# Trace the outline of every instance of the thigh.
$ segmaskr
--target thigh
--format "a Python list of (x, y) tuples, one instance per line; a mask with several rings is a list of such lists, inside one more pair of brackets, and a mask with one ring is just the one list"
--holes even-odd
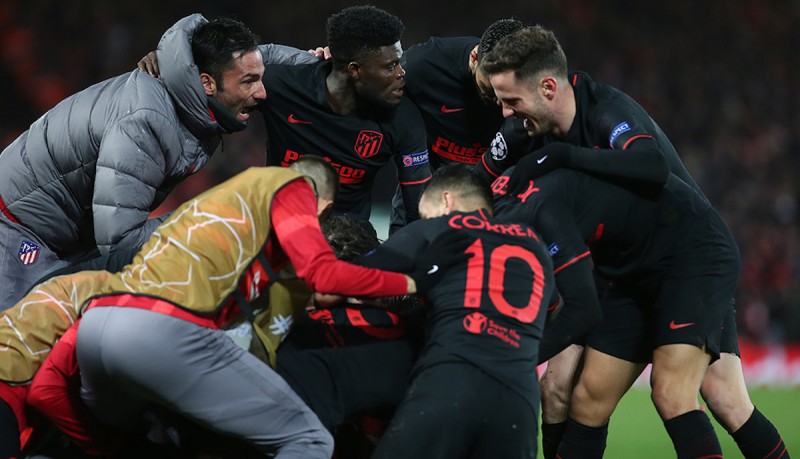
[(645, 363), (632, 362), (606, 354), (587, 345), (584, 351), (584, 364), (572, 395), (569, 406), (570, 417), (582, 424), (593, 427), (599, 427), (605, 425), (621, 399), (644, 369)]
[(586, 341), (587, 346), (602, 353), (625, 361), (639, 363), (646, 363), (651, 360), (653, 343), (651, 330), (653, 294), (649, 293), (645, 289), (625, 288), (617, 286), (607, 286), (601, 300), (601, 304), (603, 315), (603, 320), (589, 332)]
[(470, 364), (438, 364), (419, 372), (414, 378), (410, 385), (403, 401), (395, 413), (389, 427), (379, 442), (373, 455), (374, 459), (426, 458), (437, 459), (466, 457), (473, 439), (470, 434), (473, 424), (476, 420), (474, 413), (474, 405), (482, 400), (482, 395), (472, 382), (475, 369)]
[(397, 340), (334, 348), (328, 348), (278, 352), (277, 371), (309, 405), (331, 431), (347, 417), (353, 415), (370, 413), (383, 409), (394, 409), (402, 400), (407, 388), (414, 359), (413, 345), (407, 340)]
[(690, 277), (672, 276), (665, 279), (660, 290), (660, 294), (655, 304), (655, 313), (653, 321), (654, 347), (676, 344), (687, 344), (705, 348), (714, 360), (719, 357), (724, 341), (726, 348), (739, 349), (732, 341), (735, 334), (735, 322), (733, 322), (733, 299), (738, 279), (737, 273), (720, 274)]
[[(221, 331), (208, 329), (162, 314), (131, 308), (102, 307), (90, 310), (84, 317), (79, 328), (78, 357), (82, 369), (84, 361), (81, 349), (93, 345), (99, 348), (100, 364), (93, 364), (92, 370), (109, 380), (114, 387), (138, 398), (157, 403), (209, 428), (231, 436), (244, 439), (262, 449), (281, 448), (290, 443), (297, 445), (299, 439), (305, 442), (309, 451), (325, 449), (330, 438), (316, 439), (318, 432), (325, 432), (319, 420), (278, 374), (262, 362), (238, 346)], [(89, 342), (90, 335), (83, 329), (88, 325), (99, 329), (94, 342)], [(87, 322), (92, 316), (104, 313), (104, 317)], [(147, 332), (147, 339), (142, 339), (143, 330)]]
[(530, 459), (536, 459), (538, 440), (538, 414), (536, 409), (526, 400), (503, 384), (484, 374), (479, 378), (483, 379), (481, 394), (484, 402), (480, 404), (483, 410), (470, 435), (476, 438), (471, 449), (468, 457), (478, 459), (482, 458), (515, 459), (525, 458)]
[(540, 380), (541, 393), (542, 421), (546, 423), (558, 423), (563, 422), (567, 419), (568, 411), (568, 404), (575, 381), (580, 373), (580, 367), (582, 363), (583, 346), (572, 345), (549, 360)]

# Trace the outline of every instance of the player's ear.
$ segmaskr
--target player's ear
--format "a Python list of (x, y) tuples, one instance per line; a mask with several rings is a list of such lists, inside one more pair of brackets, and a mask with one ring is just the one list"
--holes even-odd
[(540, 90), (543, 96), (549, 100), (551, 100), (554, 98), (558, 88), (558, 83), (554, 76), (546, 76), (541, 80), (540, 85)]
[(358, 62), (352, 61), (347, 65), (347, 71), (349, 76), (355, 80), (358, 80), (360, 72), (360, 66)]
[(201, 82), (205, 90), (206, 95), (210, 96), (214, 96), (217, 90), (216, 82), (214, 78), (210, 74), (206, 73), (200, 73)]
[(443, 191), (442, 194), (443, 200), (444, 198), (445, 215), (449, 214), (455, 210), (456, 204), (456, 198), (454, 194), (449, 191)]
[(317, 213), (320, 220), (323, 220), (331, 211), (334, 204), (332, 200), (324, 198), (317, 198), (317, 207), (318, 205)]

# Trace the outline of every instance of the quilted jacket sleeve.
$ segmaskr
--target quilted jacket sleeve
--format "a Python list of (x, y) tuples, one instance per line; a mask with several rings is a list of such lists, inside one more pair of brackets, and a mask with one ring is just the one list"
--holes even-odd
[(160, 223), (160, 219), (147, 219), (154, 204), (157, 189), (163, 182), (172, 166), (167, 158), (176, 158), (182, 146), (181, 129), (176, 120), (151, 109), (141, 109), (125, 117), (109, 128), (100, 146), (92, 205), (94, 216), (94, 228), (96, 241), (99, 249), (105, 255), (111, 253), (114, 246), (129, 248), (141, 246)]

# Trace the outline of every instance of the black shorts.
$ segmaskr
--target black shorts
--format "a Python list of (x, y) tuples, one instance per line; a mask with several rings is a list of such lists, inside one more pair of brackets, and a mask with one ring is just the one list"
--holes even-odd
[(373, 454), (373, 459), (393, 458), (435, 458), (439, 459), (472, 457), (481, 458), (535, 458), (537, 450), (537, 427), (538, 413), (527, 400), (478, 368), (468, 363), (441, 363), (422, 370), (413, 380), (404, 400)]
[[(602, 302), (603, 310), (603, 321), (590, 332), (586, 339), (586, 345), (609, 355), (632, 362), (643, 363), (651, 362), (653, 349), (660, 345), (682, 343), (707, 345), (713, 361), (717, 359), (720, 353), (728, 353), (740, 356), (736, 323), (736, 311), (732, 305), (723, 315), (719, 334), (711, 333), (705, 337), (697, 336), (695, 330), (680, 332), (681, 327), (670, 336), (664, 336), (661, 340), (657, 339), (654, 310), (640, 305), (632, 297), (615, 295), (607, 293)], [(670, 319), (665, 327), (669, 328)]]
[(705, 347), (715, 361), (721, 352), (739, 354), (733, 301), (738, 281), (739, 268), (738, 251), (726, 226), (715, 212), (710, 212), (709, 217), (691, 230), (659, 265), (659, 269), (648, 279), (625, 283), (613, 282), (608, 286), (601, 299), (604, 321), (591, 331), (587, 339), (587, 345), (607, 354), (633, 362), (649, 362), (656, 347), (671, 344), (691, 344)]
[(301, 350), (278, 350), (276, 370), (317, 415), (324, 425), (333, 432), (347, 417), (363, 414), (372, 414), (393, 410), (402, 400), (409, 383), (411, 372), (416, 356), (415, 346), (408, 340), (401, 339), (337, 348), (325, 348)]

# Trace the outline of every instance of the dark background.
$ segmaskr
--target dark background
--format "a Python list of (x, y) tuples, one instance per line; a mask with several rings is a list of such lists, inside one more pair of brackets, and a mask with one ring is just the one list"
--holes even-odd
[[(588, 71), (596, 80), (617, 86), (637, 99), (669, 135), (692, 174), (731, 226), (742, 251), (743, 270), (737, 301), (740, 335), (754, 341), (800, 341), (800, 238), (798, 234), (800, 119), (797, 108), (800, 96), (794, 85), (800, 76), (800, 1), (646, 2), (621, 0), (607, 1), (395, 1), (372, 2), (404, 19), (407, 29), (403, 42), (406, 48), (431, 36), (476, 35), (497, 18), (514, 17), (530, 24), (539, 23), (555, 31), (566, 51), (571, 69)], [(244, 21), (267, 42), (289, 44), (305, 49), (325, 44), (324, 19), (354, 2), (342, 1), (279, 0), (273, 2), (160, 0), (121, 1), (93, 0), (43, 1), (1, 0), (0, 9), (0, 147), (9, 144), (39, 116), (63, 98), (95, 82), (133, 69), (139, 58), (155, 47), (161, 34), (179, 18), (198, 11), (209, 18), (230, 14)], [(229, 137), (210, 165), (179, 188), (167, 205), (172, 206), (250, 165), (263, 163), (263, 123), (256, 118), (246, 132)], [(376, 191), (382, 201), (391, 192), (393, 185), (386, 183)]]

